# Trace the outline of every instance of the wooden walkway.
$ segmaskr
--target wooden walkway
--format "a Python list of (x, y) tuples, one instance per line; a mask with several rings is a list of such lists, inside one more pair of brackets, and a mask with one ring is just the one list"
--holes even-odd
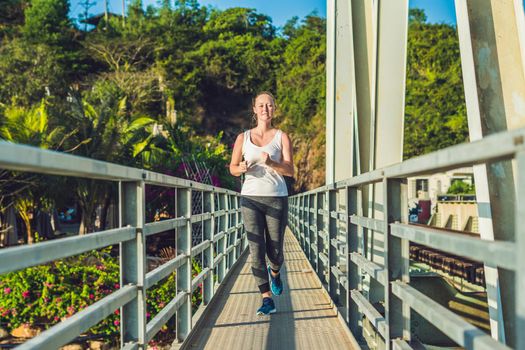
[(357, 344), (347, 328), (341, 322), (329, 298), (326, 294), (292, 233), (288, 229), (285, 238), (285, 265), (282, 271), (282, 277), (285, 288), (282, 295), (274, 298), (278, 312), (267, 317), (254, 315), (261, 302), (261, 298), (250, 269), (250, 264), (246, 261), (248, 254), (243, 256), (208, 308), (185, 344), (183, 349), (255, 349), (259, 350), (298, 349), (335, 349), (339, 350), (356, 348)]

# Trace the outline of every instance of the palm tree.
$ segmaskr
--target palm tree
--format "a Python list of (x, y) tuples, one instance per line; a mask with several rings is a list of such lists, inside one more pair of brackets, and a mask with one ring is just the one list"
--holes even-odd
[[(73, 153), (95, 159), (126, 165), (135, 165), (133, 149), (139, 141), (145, 127), (153, 120), (147, 117), (132, 117), (128, 111), (126, 98), (122, 98), (110, 93), (105, 93), (102, 98), (92, 103), (78, 97), (73, 99), (71, 116), (73, 124), (78, 127), (78, 132), (74, 136), (74, 142), (79, 145)], [(79, 235), (95, 231), (94, 221), (97, 207), (102, 206), (101, 228), (105, 229), (105, 219), (110, 204), (116, 190), (114, 184), (97, 180), (78, 179), (76, 189), (76, 194), (81, 211), (81, 223)]]
[[(46, 106), (46, 102), (42, 100), (39, 106), (31, 108), (12, 106), (7, 107), (3, 112), (4, 121), (0, 128), (0, 138), (10, 142), (25, 144), (47, 149), (58, 149), (70, 135), (64, 134), (62, 127), (49, 127), (49, 117)], [(31, 220), (35, 212), (41, 207), (43, 202), (53, 202), (45, 199), (51, 199), (52, 195), (48, 190), (47, 180), (46, 176), (8, 171), (3, 171), (0, 175), (0, 185), (2, 196), (0, 203), (9, 203), (0, 209), (5, 210), (8, 206), (13, 205), (24, 222), (28, 244), (32, 244), (36, 238), (31, 227)]]

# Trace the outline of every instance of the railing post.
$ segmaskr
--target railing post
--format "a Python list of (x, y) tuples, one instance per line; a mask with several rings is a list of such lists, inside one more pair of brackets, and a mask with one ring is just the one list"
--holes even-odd
[[(227, 237), (225, 233), (223, 237), (218, 240), (217, 245), (217, 249), (219, 254), (223, 254), (221, 259), (217, 268), (218, 279), (218, 283), (222, 283), (226, 273), (226, 239)], [(218, 216), (218, 228), (220, 234), (226, 232), (227, 227), (225, 218), (226, 214), (225, 213)], [(226, 209), (226, 203), (225, 194), (220, 193), (218, 196), (218, 206), (219, 211)]]
[[(226, 207), (227, 213), (226, 217), (227, 219), (227, 236), (226, 234), (227, 240), (227, 249), (231, 248), (234, 243), (235, 237), (235, 233), (230, 230), (233, 226), (234, 221), (233, 216), (231, 212), (232, 208), (232, 196), (229, 194), (226, 195), (227, 200)], [(230, 270), (235, 260), (235, 249), (230, 249), (228, 255), (227, 266), (227, 270)]]
[(184, 341), (190, 331), (192, 326), (191, 319), (192, 315), (191, 311), (192, 307), (191, 302), (192, 263), (191, 256), (192, 235), (191, 212), (192, 207), (191, 202), (191, 189), (187, 188), (176, 188), (176, 217), (184, 216), (187, 220), (185, 225), (177, 229), (176, 244), (176, 250), (178, 255), (183, 254), (187, 255), (184, 262), (177, 270), (176, 274), (177, 284), (177, 293), (187, 292), (188, 293), (183, 304), (181, 305), (176, 314), (176, 335), (179, 342)]
[(240, 195), (238, 197), (238, 209), (240, 210), (239, 213), (241, 220), (241, 221), (243, 224), (241, 227), (242, 246), (242, 250), (247, 249), (248, 245), (248, 241), (246, 231), (244, 226), (244, 222), (242, 217), (241, 204), (242, 199)]
[(334, 219), (332, 212), (337, 212), (338, 207), (337, 202), (337, 191), (333, 189), (327, 191), (327, 208), (328, 212), (327, 214), (328, 218), (327, 222), (328, 240), (328, 259), (329, 263), (328, 270), (328, 279), (329, 293), (336, 305), (339, 302), (338, 297), (338, 277), (333, 272), (333, 267), (337, 267), (338, 260), (337, 237), (337, 225), (338, 227), (337, 215)]
[(305, 196), (301, 195), (299, 199), (299, 228), (297, 237), (302, 248), (304, 251), (305, 247), (304, 235), (305, 227), (305, 217), (304, 204)]
[(129, 241), (120, 243), (120, 287), (130, 284), (135, 284), (137, 287), (137, 296), (135, 300), (122, 307), (121, 314), (121, 344), (125, 344), (129, 342), (137, 342), (139, 346), (145, 346), (146, 338), (146, 291), (144, 288), (144, 284), (146, 269), (146, 260), (145, 237), (143, 230), (145, 222), (145, 184), (142, 180), (137, 182), (119, 182), (119, 206), (120, 210), (119, 221), (120, 227), (128, 226), (134, 226), (137, 230), (136, 239)]
[(234, 253), (235, 251), (234, 261), (238, 261), (236, 260), (240, 257), (241, 251), (241, 245), (242, 241), (240, 241), (241, 237), (241, 230), (239, 226), (240, 222), (241, 222), (240, 218), (240, 214), (238, 210), (239, 208), (239, 199), (237, 195), (233, 195), (232, 199), (234, 204), (233, 209), (235, 210), (234, 219), (234, 225), (235, 229), (234, 234), (235, 235), (234, 242), (235, 246)]
[(358, 212), (358, 200), (359, 196), (358, 189), (354, 187), (346, 187), (346, 208), (345, 213), (347, 229), (347, 257), (347, 274), (348, 288), (347, 292), (348, 320), (349, 326), (352, 333), (356, 338), (360, 338), (362, 334), (362, 330), (359, 324), (361, 319), (361, 315), (358, 307), (354, 301), (351, 298), (350, 294), (352, 290), (358, 290), (361, 277), (360, 274), (359, 267), (351, 261), (350, 256), (351, 253), (358, 252), (359, 239), (358, 234), (358, 225), (352, 224), (350, 221), (350, 215), (357, 214)]
[(516, 266), (515, 299), (523, 302), (516, 303), (516, 329), (521, 329), (521, 332), (516, 332), (516, 349), (525, 349), (525, 332), (522, 331), (525, 329), (525, 301), (525, 271), (523, 268), (525, 265), (525, 150), (522, 150), (516, 153), (516, 170), (517, 197), (515, 212), (516, 224), (515, 228), (516, 246), (517, 251), (516, 254)]
[(319, 213), (319, 209), (325, 209), (324, 200), (324, 192), (317, 192), (317, 200), (316, 223), (316, 236), (317, 256), (316, 271), (318, 276), (323, 283), (327, 283), (323, 273), (323, 267), (324, 265), (320, 257), (320, 256), (323, 251), (323, 247), (324, 239), (320, 238), (320, 234), (324, 227), (324, 215)]
[(388, 277), (388, 284), (385, 289), (385, 316), (387, 324), (387, 339), (385, 339), (386, 349), (392, 349), (391, 341), (397, 338), (402, 338), (406, 340), (410, 340), (410, 308), (392, 293), (392, 287), (391, 282), (398, 280), (409, 283), (409, 243), (406, 239), (402, 239), (392, 236), (390, 232), (390, 223), (397, 222), (406, 223), (408, 215), (407, 210), (408, 206), (406, 180), (385, 178), (383, 181), (385, 209), (384, 213), (385, 233), (384, 237), (385, 241), (385, 266)]
[(212, 241), (210, 245), (204, 252), (203, 263), (203, 267), (210, 267), (210, 272), (203, 282), (203, 302), (206, 306), (210, 301), (214, 294), (214, 268), (213, 270), (214, 263), (214, 246), (213, 241), (215, 225), (215, 220), (213, 215), (214, 211), (214, 192), (203, 192), (203, 212), (212, 214), (211, 215), (210, 219), (204, 220), (203, 225), (203, 239)]
[(317, 270), (318, 256), (316, 249), (317, 248), (318, 232), (318, 223), (317, 225), (318, 217), (318, 195), (316, 192), (313, 196), (313, 206), (314, 212), (312, 216), (313, 220), (312, 219), (312, 224), (315, 229), (310, 231), (310, 247), (311, 255), (309, 260), (315, 270)]
[(311, 195), (309, 194), (305, 196), (306, 204), (305, 203), (306, 214), (306, 223), (305, 227), (306, 229), (303, 234), (304, 246), (304, 252), (308, 260), (309, 259), (310, 261), (311, 254), (310, 256), (311, 245), (312, 243), (310, 238), (311, 236), (311, 231), (312, 231), (311, 227), (314, 215), (311, 213), (310, 208), (310, 201)]

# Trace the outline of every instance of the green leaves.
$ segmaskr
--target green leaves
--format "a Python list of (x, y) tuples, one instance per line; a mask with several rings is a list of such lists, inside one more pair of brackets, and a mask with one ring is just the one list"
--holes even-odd
[(38, 107), (28, 108), (14, 106), (10, 106), (5, 109), (3, 114), (5, 118), (4, 123), (0, 128), (0, 137), (8, 141), (36, 146), (43, 148), (53, 148), (57, 147), (59, 141), (63, 135), (63, 127), (59, 126), (55, 127), (50, 127), (49, 122), (49, 117), (45, 101), (43, 99)]
[(55, 44), (63, 44), (71, 40), (70, 29), (70, 22), (68, 17), (69, 7), (69, 2), (66, 0), (31, 0), (31, 4), (25, 11), (25, 24), (23, 30), (24, 35), (27, 40), (34, 43)]
[(404, 159), (424, 154), (466, 141), (468, 137), (468, 131), (462, 79), (458, 40), (455, 28), (445, 24), (432, 24), (426, 23), (426, 17), (423, 11), (412, 9), (410, 13), (411, 19), (409, 26), (407, 58), (408, 64), (406, 87), (405, 131), (404, 140)]

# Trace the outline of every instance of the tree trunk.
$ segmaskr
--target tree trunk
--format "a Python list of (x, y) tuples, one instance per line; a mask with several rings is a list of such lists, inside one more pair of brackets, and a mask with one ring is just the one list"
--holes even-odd
[(94, 231), (93, 228), (93, 219), (94, 207), (91, 205), (86, 205), (85, 203), (81, 203), (80, 205), (81, 209), (81, 217), (79, 231), (79, 235), (83, 235)]
[(107, 222), (108, 212), (110, 205), (111, 201), (111, 197), (108, 195), (107, 195), (104, 200), (104, 201), (101, 212), (100, 219), (100, 230), (106, 230), (107, 228), (106, 226)]
[(22, 211), (19, 212), (25, 227), (27, 240), (27, 244), (33, 244), (34, 242), (34, 237), (31, 228), (31, 220), (30, 220), (28, 212)]

